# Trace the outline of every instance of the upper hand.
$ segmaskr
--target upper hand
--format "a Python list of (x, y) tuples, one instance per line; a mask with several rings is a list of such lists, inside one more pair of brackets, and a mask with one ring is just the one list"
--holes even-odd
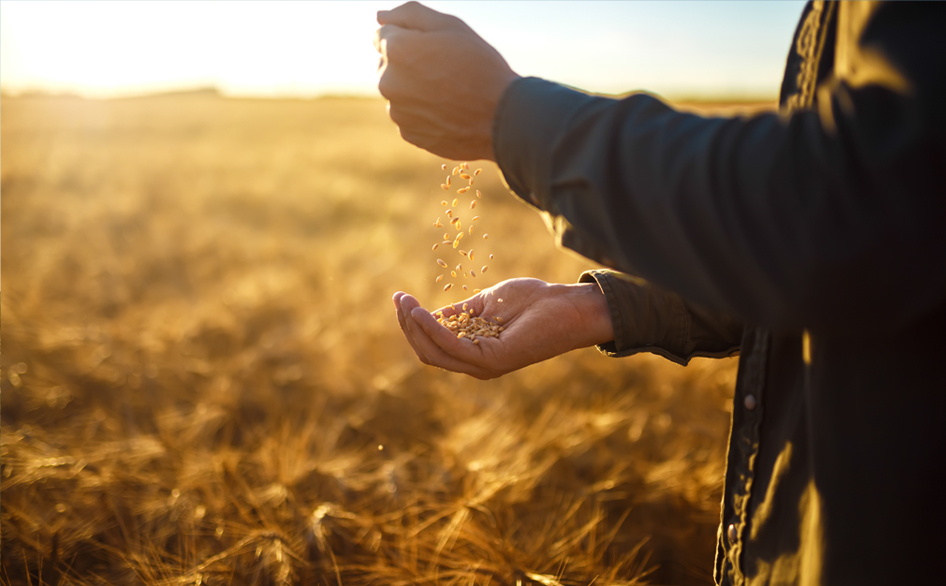
[(492, 146), (492, 126), (496, 108), (503, 92), (517, 76), (498, 52), (458, 18), (434, 11), (416, 2), (409, 2), (392, 10), (378, 12), (378, 22), (383, 26), (376, 32), (375, 47), (381, 55), (378, 89), (389, 102), (389, 113), (405, 140), (437, 155), (454, 160), (495, 159)]
[(479, 344), (474, 344), (468, 339), (459, 337), (438, 322), (433, 314), (423, 309), (412, 296), (399, 292), (394, 297), (398, 321), (407, 339), (422, 362), (456, 372), (465, 373), (480, 379), (490, 379), (578, 348), (606, 343), (614, 338), (610, 313), (605, 297), (596, 283), (571, 285), (549, 284), (539, 280), (521, 278), (504, 281), (464, 301), (457, 302), (440, 310), (446, 316), (462, 312), (464, 302), (475, 315), (494, 321), (499, 316), (505, 329), (498, 338), (478, 337)]

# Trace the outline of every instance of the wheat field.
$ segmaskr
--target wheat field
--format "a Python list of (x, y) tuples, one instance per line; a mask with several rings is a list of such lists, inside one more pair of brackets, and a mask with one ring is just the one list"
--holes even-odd
[[(650, 354), (611, 360), (587, 348), (486, 383), (421, 365), (398, 330), (390, 296), (408, 290), (430, 310), (468, 295), (443, 293), (430, 247), (440, 231), (430, 225), (441, 209), (442, 160), (402, 142), (380, 99), (257, 100), (224, 98), (208, 92), (105, 101), (58, 97), (6, 97), (0, 104), (2, 159), (2, 543), (0, 581), (4, 584), (115, 584), (522, 585), (710, 584), (736, 359), (695, 361), (685, 369)], [(494, 165), (478, 164), (479, 211), (496, 257), (479, 288), (519, 275), (569, 283), (595, 264), (555, 247), (539, 216), (508, 194)]]

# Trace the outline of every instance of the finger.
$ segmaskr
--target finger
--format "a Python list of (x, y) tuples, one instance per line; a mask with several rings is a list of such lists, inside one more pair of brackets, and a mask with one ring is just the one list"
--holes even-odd
[(373, 41), (376, 51), (384, 56), (388, 56), (392, 45), (396, 47), (400, 43), (406, 38), (410, 36), (417, 36), (416, 31), (411, 31), (393, 24), (387, 24), (376, 30)]
[(419, 349), (413, 339), (408, 330), (406, 314), (402, 308), (401, 301), (407, 294), (402, 292), (398, 292), (393, 296), (393, 301), (395, 305), (398, 322), (403, 334), (420, 361), (426, 364), (429, 364), (429, 362), (424, 354)]
[[(414, 322), (416, 335), (418, 328), (423, 334), (428, 339), (451, 360), (462, 362), (472, 368), (482, 370), (481, 364), (483, 353), (482, 349), (467, 338), (458, 338), (456, 334), (441, 324), (429, 313), (422, 310), (413, 310), (408, 313), (408, 319)], [(430, 357), (432, 349), (421, 343), (420, 348)]]
[[(494, 375), (473, 362), (481, 352), (478, 346), (474, 345), (471, 341), (458, 339), (453, 333), (437, 322), (430, 313), (419, 307), (409, 311), (406, 317), (409, 330), (421, 352), (430, 360), (430, 364), (455, 372), (463, 373), (482, 379), (492, 378)], [(450, 351), (445, 350), (444, 346), (451, 347)], [(423, 326), (417, 322), (424, 322)]]
[(417, 2), (410, 1), (389, 11), (378, 11), (377, 16), (378, 24), (394, 24), (400, 27), (424, 31), (428, 31), (447, 28), (453, 25), (456, 18), (433, 10)]

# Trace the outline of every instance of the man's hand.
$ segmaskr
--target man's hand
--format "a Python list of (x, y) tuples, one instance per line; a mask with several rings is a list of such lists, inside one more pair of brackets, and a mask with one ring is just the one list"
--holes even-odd
[(612, 322), (606, 299), (597, 284), (549, 284), (539, 280), (520, 278), (505, 281), (472, 297), (441, 309), (445, 317), (462, 312), (464, 302), (475, 315), (494, 321), (499, 316), (505, 329), (498, 338), (477, 337), (478, 345), (465, 338), (460, 338), (437, 321), (433, 314), (420, 307), (416, 299), (403, 292), (396, 293), (393, 298), (400, 327), (420, 360), (426, 364), (484, 379), (490, 379), (578, 348), (606, 343), (614, 338)]
[(454, 160), (494, 159), (492, 144), (492, 126), (496, 108), (504, 90), (518, 77), (497, 51), (458, 18), (434, 11), (416, 2), (409, 2), (392, 10), (378, 12), (378, 21), (382, 26), (376, 33), (375, 46), (381, 55), (378, 86), (381, 94), (389, 100), (389, 113), (405, 140), (437, 155)]

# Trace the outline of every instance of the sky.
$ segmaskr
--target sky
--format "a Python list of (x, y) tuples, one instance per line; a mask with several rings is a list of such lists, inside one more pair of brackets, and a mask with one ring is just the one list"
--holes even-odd
[[(395, 8), (397, 2), (280, 2), (228, 1), (40, 2), (1, 0), (0, 5), (0, 88), (11, 93), (33, 90), (76, 93), (88, 97), (112, 97), (213, 86), (227, 95), (269, 97), (284, 96), (311, 97), (327, 94), (376, 95), (378, 55), (372, 44), (378, 10)], [(429, 7), (458, 16), (501, 52), (517, 74), (542, 77), (598, 93), (624, 93), (643, 89), (673, 98), (776, 97), (793, 32), (805, 2), (625, 2), (617, 1), (499, 2), (481, 1), (426, 1)]]

